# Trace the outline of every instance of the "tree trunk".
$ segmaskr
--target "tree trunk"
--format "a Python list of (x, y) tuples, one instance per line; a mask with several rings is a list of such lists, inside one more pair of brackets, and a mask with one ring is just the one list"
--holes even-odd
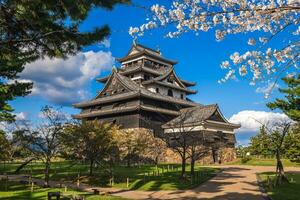
[(94, 161), (92, 158), (90, 161), (90, 166), (89, 175), (92, 176), (93, 174), (93, 167)]
[(191, 166), (191, 169), (190, 174), (191, 178), (193, 178), (195, 174), (195, 168), (194, 170), (195, 162), (194, 156), (191, 156), (191, 164), (190, 162)]
[(51, 161), (49, 157), (48, 159), (47, 157), (45, 165), (44, 180), (44, 185), (45, 189), (47, 187), (49, 187), (49, 178)]
[(289, 182), (288, 178), (285, 175), (283, 166), (280, 156), (279, 150), (277, 150), (276, 153), (276, 164), (277, 162), (276, 167), (276, 181), (275, 183), (277, 186), (283, 183), (284, 182)]
[(34, 160), (35, 160), (35, 158), (31, 158), (27, 160), (23, 163), (16, 169), (14, 173), (16, 174), (20, 174), (18, 173), (27, 165)]
[(127, 167), (131, 167), (131, 156), (132, 155), (128, 154), (127, 159)]
[(186, 152), (184, 151), (182, 155), (182, 164), (181, 177), (183, 180), (186, 176), (186, 154), (185, 156)]

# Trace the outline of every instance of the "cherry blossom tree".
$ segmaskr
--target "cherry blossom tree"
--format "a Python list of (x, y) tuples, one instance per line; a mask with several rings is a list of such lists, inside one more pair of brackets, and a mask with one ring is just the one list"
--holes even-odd
[(193, 31), (197, 36), (201, 32), (214, 31), (216, 40), (221, 42), (227, 35), (247, 33), (250, 33), (248, 41), (249, 49), (244, 52), (233, 52), (229, 59), (222, 62), (220, 65), (222, 69), (226, 70), (226, 75), (218, 83), (223, 83), (230, 79), (235, 79), (239, 77), (250, 79), (250, 84), (255, 85), (261, 83), (273, 84), (270, 90), (274, 88), (281, 77), (290, 76), (299, 73), (300, 31), (300, 0), (189, 0), (174, 0), (172, 1), (162, 1), (167, 5), (159, 4), (152, 5), (149, 9), (145, 8), (150, 14), (143, 24), (137, 27), (130, 27), (129, 34), (135, 38), (143, 35), (147, 31), (159, 28), (166, 30), (165, 36), (171, 38), (176, 38), (187, 32)]

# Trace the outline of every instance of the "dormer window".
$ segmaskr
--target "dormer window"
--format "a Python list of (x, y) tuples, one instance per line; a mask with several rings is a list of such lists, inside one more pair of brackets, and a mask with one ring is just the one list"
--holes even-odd
[(156, 88), (156, 93), (159, 93), (159, 88)]
[(173, 96), (173, 91), (170, 89), (168, 89), (168, 96), (174, 97)]

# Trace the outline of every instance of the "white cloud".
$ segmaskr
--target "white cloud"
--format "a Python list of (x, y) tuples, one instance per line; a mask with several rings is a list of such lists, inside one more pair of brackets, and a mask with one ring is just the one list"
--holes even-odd
[(102, 45), (106, 48), (110, 48), (111, 43), (110, 45), (110, 39), (108, 38), (106, 38), (100, 42), (100, 45)]
[(0, 122), (0, 130), (3, 130), (7, 132), (11, 132), (16, 129), (16, 124), (17, 124), (23, 121), (27, 119), (27, 114), (25, 112), (21, 112), (19, 113), (13, 113), (15, 116), (15, 122), (11, 123), (10, 123), (3, 121)]
[(62, 105), (69, 105), (87, 98), (89, 93), (88, 90), (88, 84), (103, 71), (110, 69), (114, 63), (114, 59), (111, 54), (111, 52), (97, 51), (99, 52), (89, 51), (87, 52), (80, 52), (77, 54), (66, 59), (60, 59), (56, 58), (52, 59), (48, 58), (38, 60), (25, 66), (25, 70), (20, 75), (20, 79), (33, 81), (34, 85), (32, 91), (32, 95), (38, 95), (51, 102)]
[(260, 93), (264, 94), (265, 98), (268, 98), (270, 94), (271, 94), (273, 90), (278, 88), (280, 86), (276, 83), (272, 82), (268, 82), (268, 84), (264, 86), (260, 87), (257, 87), (256, 89), (256, 93)]
[(243, 110), (245, 111), (241, 111), (236, 114), (232, 115), (232, 117), (228, 120), (233, 123), (241, 124), (241, 128), (237, 130), (238, 133), (242, 133), (257, 132), (262, 125), (263, 124), (270, 124), (268, 125), (274, 124), (277, 122), (290, 120), (289, 119), (285, 114), (279, 113), (262, 111), (248, 110)]
[(25, 120), (27, 118), (27, 114), (25, 112), (21, 112), (19, 113), (15, 113), (16, 117), (14, 118), (17, 120)]

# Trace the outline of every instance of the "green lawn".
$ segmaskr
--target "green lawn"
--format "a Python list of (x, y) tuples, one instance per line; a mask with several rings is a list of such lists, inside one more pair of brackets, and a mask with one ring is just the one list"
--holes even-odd
[(271, 181), (273, 180), (274, 182), (275, 174), (274, 172), (265, 172), (260, 174), (259, 175), (263, 182), (263, 186), (267, 192), (268, 195), (274, 200), (299, 200), (300, 196), (300, 174), (288, 173), (287, 172), (287, 176), (289, 180), (293, 179), (293, 181), (289, 183), (286, 183), (274, 188), (269, 186), (268, 187), (267, 180), (268, 175)]
[[(61, 162), (54, 162), (52, 165), (51, 176), (50, 174), (51, 180), (61, 181), (76, 182), (79, 173), (81, 182), (96, 186), (108, 187), (127, 188), (127, 178), (129, 178), (129, 185), (128, 189), (141, 190), (168, 190), (187, 189), (195, 187), (212, 177), (213, 177), (220, 169), (196, 166), (197, 178), (192, 183), (188, 176), (184, 181), (179, 179), (181, 167), (177, 164), (162, 164), (157, 167), (153, 165), (147, 165), (131, 167), (119, 166), (114, 168), (114, 183), (111, 187), (108, 174), (99, 168), (94, 171), (94, 175), (92, 177), (88, 176), (88, 172), (89, 166), (82, 164), (76, 164), (66, 161)], [(43, 163), (34, 163), (25, 167), (20, 173), (23, 174), (28, 174), (32, 172), (34, 178), (44, 178), (43, 171)], [(12, 164), (0, 165), (0, 173), (2, 172), (12, 173), (19, 164)], [(189, 167), (187, 167), (187, 173), (189, 173)]]
[[(232, 162), (226, 163), (228, 165), (244, 165), (261, 166), (275, 166), (276, 164), (276, 160), (274, 159), (266, 159), (250, 158), (252, 159), (245, 163), (243, 163), (242, 164), (241, 159), (236, 159), (236, 160)], [(283, 165), (289, 167), (287, 166), (291, 166), (300, 167), (300, 163), (291, 162), (290, 160), (286, 159), (282, 159)]]
[[(41, 188), (37, 186), (34, 187), (34, 191), (32, 193), (30, 186), (26, 185), (24, 185), (14, 182), (9, 182), (8, 181), (7, 186), (4, 180), (0, 181), (0, 200), (26, 200), (30, 199), (35, 200), (43, 200), (47, 199), (47, 196), (48, 192), (58, 192), (58, 191), (65, 195), (77, 195), (84, 196), (88, 200), (125, 200), (125, 199), (117, 197), (111, 196), (107, 196), (93, 195), (89, 193), (84, 192), (70, 191), (70, 190), (66, 192), (62, 191), (65, 189), (57, 188)], [(66, 200), (70, 198), (61, 198), (62, 200)]]

